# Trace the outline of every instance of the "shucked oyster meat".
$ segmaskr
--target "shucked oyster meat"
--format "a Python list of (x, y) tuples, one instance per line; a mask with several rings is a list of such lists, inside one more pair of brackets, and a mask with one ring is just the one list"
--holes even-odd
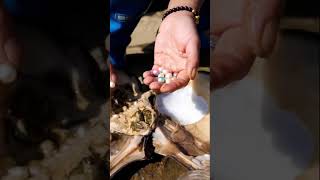
[(110, 129), (111, 133), (120, 133), (128, 135), (139, 135), (143, 136), (149, 134), (150, 132), (154, 127), (157, 114), (154, 109), (153, 109), (151, 104), (149, 98), (155, 94), (151, 91), (148, 91), (141, 95), (141, 97), (132, 103), (128, 104), (128, 106), (124, 106), (122, 107), (124, 111), (119, 113), (120, 114), (113, 114), (110, 119)]

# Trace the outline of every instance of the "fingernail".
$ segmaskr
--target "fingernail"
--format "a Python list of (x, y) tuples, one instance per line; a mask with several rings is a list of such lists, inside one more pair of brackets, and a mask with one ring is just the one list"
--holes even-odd
[(272, 51), (275, 44), (275, 43), (277, 36), (278, 26), (278, 22), (273, 20), (272, 20), (265, 25), (263, 34), (261, 38), (261, 52), (260, 56), (264, 57), (269, 55)]
[(196, 68), (193, 68), (191, 72), (191, 74), (190, 79), (193, 80), (195, 79), (197, 71)]
[(110, 81), (110, 88), (114, 88), (115, 87), (115, 83), (112, 81)]

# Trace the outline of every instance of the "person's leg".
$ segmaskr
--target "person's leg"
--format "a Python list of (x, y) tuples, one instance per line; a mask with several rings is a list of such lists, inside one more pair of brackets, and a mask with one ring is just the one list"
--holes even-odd
[(132, 1), (120, 0), (110, 0), (110, 40), (111, 44), (110, 51), (110, 57), (111, 65), (116, 68), (125, 68), (125, 62), (124, 58), (126, 49), (131, 40), (130, 36), (139, 21), (142, 14), (147, 9), (151, 2), (151, 0), (136, 0)]
[(210, 43), (209, 38), (207, 33), (210, 29), (210, 0), (205, 0), (201, 8), (200, 13), (200, 22), (198, 26), (199, 34), (200, 34), (201, 46), (203, 48), (208, 48), (210, 47)]

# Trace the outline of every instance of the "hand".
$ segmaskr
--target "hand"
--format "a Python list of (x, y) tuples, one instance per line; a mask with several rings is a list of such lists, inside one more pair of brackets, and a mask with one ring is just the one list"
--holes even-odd
[(276, 41), (280, 16), (281, 4), (281, 0), (240, 0), (236, 1), (230, 0), (217, 0), (211, 2), (211, 10), (212, 14), (211, 21), (211, 34), (216, 40), (216, 46), (212, 53), (211, 66), (211, 78), (212, 86), (210, 87), (217, 88), (222, 87), (233, 81), (243, 78), (249, 71), (253, 63), (256, 56), (265, 57), (271, 54)]
[(8, 19), (5, 15), (4, 11), (0, 8), (0, 60), (0, 88), (14, 81), (15, 81), (17, 72), (16, 73), (18, 66), (19, 62), (21, 53), (20, 54), (20, 49), (16, 38), (14, 34), (10, 28), (9, 29), (9, 24)]
[(5, 145), (4, 116), (7, 111), (7, 100), (12, 82), (14, 82), (16, 78), (18, 63), (19, 65), (20, 51), (16, 39), (12, 32), (9, 29), (7, 17), (5, 17), (5, 14), (0, 5), (0, 157), (8, 152)]
[(117, 81), (116, 71), (114, 70), (111, 64), (109, 65), (110, 77), (110, 95), (112, 95), (115, 90)]
[(167, 16), (161, 24), (159, 29), (159, 33), (156, 38), (155, 44), (154, 55), (154, 65), (152, 69), (158, 69), (160, 66), (169, 71), (177, 73), (177, 78), (169, 83), (159, 83), (152, 73), (151, 71), (146, 71), (143, 75), (145, 84), (149, 85), (149, 88), (162, 93), (168, 92), (172, 92), (178, 89), (187, 85), (190, 80), (195, 78), (199, 62), (200, 41), (197, 33), (196, 26), (192, 12), (183, 11), (179, 11), (171, 14)]

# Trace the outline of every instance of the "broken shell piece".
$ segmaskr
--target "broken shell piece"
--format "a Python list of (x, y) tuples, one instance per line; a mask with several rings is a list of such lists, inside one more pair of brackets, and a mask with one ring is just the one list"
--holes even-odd
[(194, 138), (192, 134), (186, 130), (184, 126), (182, 126), (175, 122), (169, 119), (165, 118), (160, 118), (162, 119), (159, 119), (158, 127), (166, 137), (169, 140), (173, 143), (179, 145), (180, 149), (188, 155), (195, 156), (203, 155), (204, 154), (209, 153), (210, 149), (208, 148), (207, 144)]
[(186, 173), (181, 175), (177, 180), (210, 180), (210, 171), (208, 170), (194, 170), (190, 171)]
[(16, 80), (17, 74), (17, 73), (16, 69), (12, 66), (8, 64), (0, 64), (0, 82), (6, 83), (10, 83)]
[(201, 164), (196, 163), (192, 161), (193, 157), (191, 156), (186, 155), (180, 151), (176, 144), (173, 143), (169, 140), (166, 137), (163, 133), (159, 128), (156, 128), (155, 132), (153, 134), (153, 144), (155, 148), (155, 152), (164, 156), (169, 156), (173, 158), (185, 166), (190, 169), (203, 169), (206, 167), (202, 167)]
[(200, 165), (200, 166), (207, 167), (209, 170), (210, 164), (210, 155), (208, 154), (202, 154), (204, 155), (197, 156), (193, 159), (191, 160), (194, 162)]
[[(127, 138), (125, 142), (118, 151), (115, 152), (110, 154), (110, 175), (111, 177), (123, 167), (127, 165), (132, 162), (145, 159), (145, 154), (142, 139), (143, 141), (143, 136), (131, 136)], [(114, 146), (116, 145), (111, 145)]]

